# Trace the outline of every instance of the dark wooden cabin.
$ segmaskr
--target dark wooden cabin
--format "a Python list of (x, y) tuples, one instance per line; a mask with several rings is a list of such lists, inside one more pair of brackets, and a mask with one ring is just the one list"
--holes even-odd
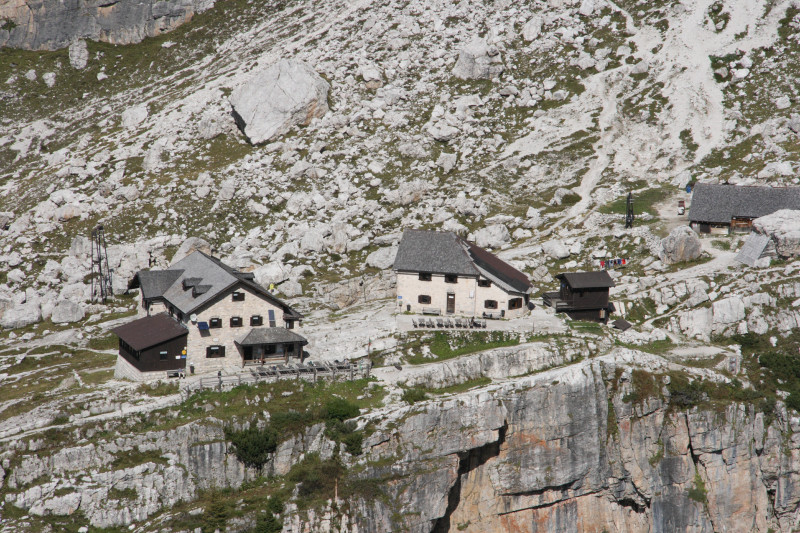
[(800, 187), (738, 186), (734, 185), (698, 183), (693, 189), (689, 217), (691, 227), (700, 233), (710, 233), (721, 234), (737, 232), (747, 232), (751, 230), (754, 219), (771, 214), (780, 209), (800, 210)]
[(184, 370), (186, 361), (184, 351), (187, 345), (188, 330), (176, 320), (165, 313), (161, 313), (129, 322), (112, 330), (119, 338), (119, 355), (141, 372), (167, 371), (166, 372)]
[(583, 272), (559, 274), (556, 278), (560, 281), (560, 288), (558, 292), (545, 293), (543, 297), (545, 305), (552, 307), (558, 312), (566, 312), (572, 319), (590, 320), (606, 323), (610, 312), (609, 289), (616, 284), (606, 270), (595, 272)]

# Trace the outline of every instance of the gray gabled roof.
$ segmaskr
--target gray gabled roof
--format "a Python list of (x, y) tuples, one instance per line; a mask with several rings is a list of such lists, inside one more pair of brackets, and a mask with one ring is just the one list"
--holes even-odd
[(162, 297), (164, 293), (180, 276), (183, 271), (177, 270), (156, 270), (152, 271), (139, 271), (136, 276), (144, 298), (149, 299)]
[(305, 346), (308, 342), (305, 338), (283, 327), (259, 327), (253, 329), (241, 338), (235, 343), (244, 346), (267, 344), (294, 343), (300, 343)]
[[(164, 286), (171, 279), (171, 283), (162, 290), (160, 284), (158, 296), (162, 297), (185, 315), (189, 315), (210, 302), (225, 292), (237, 286), (242, 285), (263, 296), (284, 310), (284, 315), (294, 318), (302, 318), (301, 314), (254, 282), (252, 274), (239, 272), (217, 259), (199, 251), (195, 251), (174, 264), (169, 269), (154, 271), (139, 271), (136, 276), (142, 284), (145, 278), (155, 287), (154, 279)], [(143, 289), (143, 298), (150, 298)]]
[(733, 185), (699, 183), (694, 186), (689, 214), (689, 221), (718, 224), (729, 224), (734, 217), (749, 218), (756, 218), (768, 215), (780, 209), (800, 209), (800, 187), (737, 186)]
[(476, 276), (480, 273), (474, 266), (461, 241), (454, 233), (418, 230), (405, 230), (401, 239), (394, 263), (394, 270), (399, 271), (424, 272), (443, 274), (452, 274), (470, 276)]

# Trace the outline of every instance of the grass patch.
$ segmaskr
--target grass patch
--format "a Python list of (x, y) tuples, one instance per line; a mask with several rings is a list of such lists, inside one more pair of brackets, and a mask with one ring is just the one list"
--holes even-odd
[[(645, 213), (657, 218), (658, 214), (655, 205), (663, 201), (670, 191), (668, 191), (663, 188), (652, 188), (641, 190), (632, 190), (633, 208), (635, 216)], [(626, 194), (607, 204), (601, 206), (597, 209), (599, 213), (610, 214), (617, 214), (623, 216), (627, 213), (627, 192)]]
[(136, 466), (150, 462), (158, 464), (168, 464), (168, 460), (161, 455), (160, 451), (155, 450), (143, 451), (136, 449), (124, 451), (117, 453), (111, 465), (114, 470), (119, 470)]
[(450, 359), (459, 356), (500, 347), (514, 346), (519, 344), (519, 336), (508, 332), (498, 331), (464, 332), (453, 333), (436, 331), (431, 338), (428, 334), (418, 337), (418, 342), (412, 348), (418, 348), (427, 343), (434, 358), (426, 357), (419, 350), (414, 354), (405, 358), (409, 364), (419, 364)]
[(178, 382), (171, 382), (160, 381), (151, 384), (143, 383), (136, 389), (139, 394), (155, 397), (159, 397), (172, 395), (178, 393), (180, 389)]
[(566, 322), (571, 328), (578, 332), (591, 334), (601, 336), (604, 334), (605, 330), (604, 326), (599, 323), (590, 321), (574, 320), (570, 320)]
[(704, 482), (698, 471), (696, 472), (693, 485), (688, 491), (688, 497), (692, 500), (696, 502), (700, 503), (704, 505), (708, 503), (707, 496), (707, 490)]
[(433, 394), (455, 394), (467, 391), (476, 388), (488, 385), (492, 383), (492, 379), (488, 377), (482, 377), (470, 380), (469, 380), (462, 383), (441, 388), (433, 389), (426, 389)]

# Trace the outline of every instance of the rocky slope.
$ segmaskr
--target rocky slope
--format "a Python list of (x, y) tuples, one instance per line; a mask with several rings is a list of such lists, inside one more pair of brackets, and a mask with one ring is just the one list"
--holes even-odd
[[(800, 160), (797, 67), (800, 62), (800, 6), (791, 0), (764, 3), (751, 0), (462, 2), (397, 0), (268, 3), (228, 0), (221, 2), (100, 3), (5, 2), (0, 7), (0, 44), (49, 52), (4, 47), (0, 59), (0, 486), (2, 531), (75, 530), (92, 527), (185, 531), (223, 521), (230, 531), (246, 531), (278, 495), (287, 507), (273, 512), (287, 531), (736, 531), (798, 528), (796, 474), (800, 365), (796, 359), (800, 321), (800, 265), (793, 212), (758, 223), (784, 255), (753, 270), (733, 261), (743, 236), (693, 237), (674, 208), (692, 181), (794, 185)], [(137, 295), (124, 295), (128, 279), (137, 269), (163, 265), (198, 245), (276, 289), (304, 312), (313, 359), (373, 358), (377, 382), (346, 388), (288, 390), (268, 387), (182, 398), (170, 384), (148, 389), (113, 380), (114, 327), (134, 314)], [(625, 268), (614, 269), (613, 302), (633, 327), (625, 332), (565, 320), (537, 308), (528, 322), (507, 326), (516, 345), (440, 362), (432, 349), (440, 339), (404, 329), (394, 306), (391, 266), (403, 228), (456, 230), (531, 275), (538, 295), (554, 288), (553, 273), (596, 268), (601, 260), (627, 258)], [(357, 430), (314, 419), (289, 430), (259, 476), (236, 461), (223, 430), (261, 424), (340, 395), (362, 407)], [(101, 222), (106, 228), (116, 296), (107, 306), (91, 301), (89, 231)], [(637, 218), (633, 229), (623, 229), (626, 192), (633, 191)], [(487, 338), (448, 335), (443, 343), (473, 342), (476, 351)], [(363, 435), (362, 454), (356, 445), (344, 435)]]

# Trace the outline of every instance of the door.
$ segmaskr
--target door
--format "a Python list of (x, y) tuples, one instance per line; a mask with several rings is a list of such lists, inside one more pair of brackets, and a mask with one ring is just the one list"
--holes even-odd
[(453, 314), (455, 311), (455, 294), (451, 293), (447, 293), (447, 306), (446, 310), (448, 314)]

